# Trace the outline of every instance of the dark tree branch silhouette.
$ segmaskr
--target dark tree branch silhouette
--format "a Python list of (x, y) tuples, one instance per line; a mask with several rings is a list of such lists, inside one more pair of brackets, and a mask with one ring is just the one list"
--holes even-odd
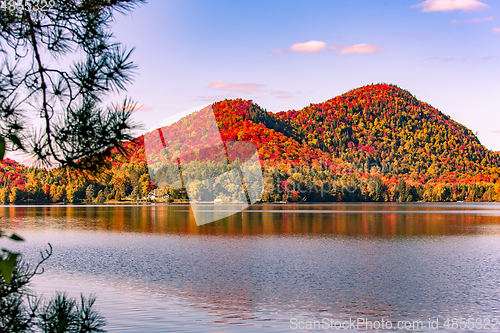
[[(130, 120), (136, 104), (127, 98), (121, 103), (103, 108), (104, 101), (109, 95), (123, 92), (132, 81), (136, 67), (131, 60), (132, 49), (128, 50), (114, 39), (110, 27), (116, 13), (127, 13), (145, 0), (70, 0), (48, 1), (50, 8), (44, 11), (33, 5), (35, 1), (16, 1), (17, 6), (6, 6), (0, 10), (0, 40), (2, 64), (0, 70), (0, 137), (5, 138), (7, 150), (21, 150), (32, 155), (43, 164), (55, 164), (90, 170), (97, 169), (104, 165), (112, 147), (122, 152), (121, 142), (132, 139), (131, 131), (138, 127)], [(41, 118), (43, 125), (33, 130), (27, 120), (33, 112)], [(68, 59), (75, 60), (70, 65)]]
[[(106, 96), (126, 91), (126, 85), (131, 83), (136, 67), (130, 59), (132, 52), (113, 40), (110, 25), (114, 20), (114, 13), (127, 13), (145, 0), (18, 0), (0, 2), (0, 161), (6, 150), (20, 150), (33, 156), (44, 165), (56, 164), (83, 170), (97, 170), (107, 164), (109, 155), (114, 147), (123, 153), (122, 142), (132, 139), (132, 130), (138, 127), (130, 120), (136, 104), (126, 97), (123, 103), (103, 108)], [(57, 294), (53, 300), (45, 304), (28, 292), (26, 288), (33, 276), (43, 272), (41, 265), (52, 255), (52, 248), (49, 243), (49, 250), (41, 254), (41, 260), (32, 271), (26, 264), (17, 264), (20, 254), (4, 249), (0, 252), (0, 331), (18, 332), (31, 331), (37, 327), (45, 332), (103, 332), (104, 320), (94, 308), (95, 297), (80, 297), (80, 303), (64, 294)], [(35, 114), (42, 119), (43, 126), (35, 130), (28, 121)], [(0, 229), (0, 238), (7, 237), (14, 241), (23, 241), (15, 234), (7, 236)], [(75, 61), (69, 65), (68, 60)]]

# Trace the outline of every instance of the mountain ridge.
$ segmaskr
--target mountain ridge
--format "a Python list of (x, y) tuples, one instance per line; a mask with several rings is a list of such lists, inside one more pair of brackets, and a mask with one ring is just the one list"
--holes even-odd
[[(487, 168), (499, 168), (499, 154), (484, 147), (470, 129), (452, 119), (427, 103), (420, 101), (407, 91), (396, 86), (385, 84), (374, 84), (355, 89), (321, 103), (312, 104), (300, 110), (281, 111), (275, 114), (266, 111), (268, 116), (277, 118), (282, 126), (287, 125), (294, 133), (293, 137), (297, 142), (320, 150), (346, 162), (358, 164), (363, 163), (395, 163), (394, 173), (401, 174), (421, 173), (428, 168), (448, 166), (442, 171), (470, 174), (483, 171)], [(226, 132), (234, 121), (217, 111), (221, 105), (226, 112), (235, 111), (227, 104), (236, 103), (248, 105), (252, 101), (235, 100), (213, 103), (219, 123), (226, 123), (221, 128), (222, 133)], [(252, 120), (251, 115), (259, 106), (252, 103), (246, 120)], [(251, 135), (239, 135), (248, 139), (252, 139)], [(226, 139), (238, 139), (234, 136), (228, 135)], [(239, 115), (242, 112), (239, 104)], [(281, 132), (278, 127), (274, 131)]]
[[(211, 105), (223, 141), (244, 141), (253, 143), (257, 147), (265, 181), (265, 192), (261, 201), (500, 201), (500, 154), (484, 147), (470, 129), (425, 102), (419, 100), (408, 91), (390, 84), (373, 84), (351, 90), (321, 103), (311, 104), (299, 110), (292, 110), (270, 113), (251, 100), (235, 99), (216, 102)], [(150, 142), (152, 131), (124, 144), (129, 156), (120, 156), (117, 151), (111, 160), (111, 174), (106, 181), (90, 180), (91, 184), (102, 191), (100, 198), (117, 196), (122, 197), (140, 192), (143, 197), (154, 187), (149, 178), (147, 170), (158, 165), (159, 159), (146, 160), (144, 145), (145, 138)], [(163, 142), (168, 142), (170, 147), (177, 147), (191, 137), (206, 135), (206, 129), (198, 126), (197, 117), (207, 117), (203, 110), (187, 116), (172, 125), (161, 128)], [(50, 181), (59, 179), (46, 188), (43, 173), (37, 173), (46, 199), (61, 198), (67, 193), (73, 193), (72, 200), (86, 200), (82, 190), (63, 174), (57, 177), (47, 176)], [(12, 171), (2, 184), (11, 190), (13, 184), (21, 192), (28, 188), (29, 178), (13, 183)], [(187, 198), (183, 192), (165, 189), (172, 199)], [(17, 166), (15, 174), (23, 176)], [(205, 153), (204, 159), (211, 157)], [(306, 189), (299, 187), (308, 184)], [(49, 174), (59, 171), (53, 169)]]

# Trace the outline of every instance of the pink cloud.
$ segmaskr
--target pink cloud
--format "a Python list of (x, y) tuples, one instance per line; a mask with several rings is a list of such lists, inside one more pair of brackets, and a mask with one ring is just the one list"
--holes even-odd
[(496, 19), (492, 16), (489, 17), (479, 18), (461, 20), (455, 20), (449, 21), (453, 24), (458, 25), (474, 23), (479, 23), (491, 21), (493, 21)]
[(340, 54), (355, 54), (353, 53), (361, 54), (365, 54), (376, 53), (380, 51), (382, 47), (374, 45), (364, 44), (358, 44), (350, 46), (342, 47), (341, 46)]
[(312, 40), (314, 41), (312, 41), (307, 42), (303, 43), (298, 43), (294, 44), (290, 47), (290, 51), (294, 52), (305, 53), (315, 53), (323, 51), (329, 49), (329, 48), (325, 42)]
[(470, 21), (473, 23), (478, 23), (492, 21), (496, 19), (492, 16), (488, 17), (482, 18), (475, 18)]
[(274, 49), (269, 52), (275, 54), (280, 54), (285, 52), (284, 50), (280, 49)]
[(412, 6), (409, 8), (421, 8), (423, 12), (448, 11), (456, 11), (454, 10), (468, 11), (485, 9), (491, 7), (486, 4), (478, 0), (426, 0), (418, 4)]
[[(374, 45), (366, 44), (358, 44), (350, 46), (345, 46), (345, 47), (333, 45), (334, 46), (328, 46), (325, 42), (312, 40), (308, 42), (303, 43), (299, 43), (293, 44), (290, 48), (290, 52), (307, 53), (316, 53), (321, 52), (327, 50), (332, 50), (339, 49), (341, 54), (351, 54), (355, 53), (360, 54), (369, 54), (378, 53), (383, 47)], [(270, 51), (272, 53), (280, 53), (287, 52), (280, 49), (275, 49)]]
[(209, 84), (209, 88), (213, 88), (215, 89), (229, 91), (233, 91), (243, 93), (253, 93), (257, 91), (259, 91), (265, 86), (261, 84), (251, 83), (233, 84), (221, 81), (214, 81)]
[(500, 33), (500, 28), (495, 28), (490, 31), (493, 33)]
[(270, 94), (274, 96), (279, 99), (290, 99), (301, 93), (300, 91), (290, 92), (282, 90), (274, 90), (265, 88), (265, 85), (253, 83), (236, 84), (232, 84), (220, 81), (214, 81), (209, 84), (209, 88), (234, 92), (229, 94), (219, 95), (208, 95), (196, 96), (195, 100), (208, 102), (212, 102), (222, 100), (226, 98), (231, 98), (238, 97), (238, 93), (251, 93), (258, 92), (266, 94)]
[(500, 130), (495, 130), (490, 133), (500, 134)]

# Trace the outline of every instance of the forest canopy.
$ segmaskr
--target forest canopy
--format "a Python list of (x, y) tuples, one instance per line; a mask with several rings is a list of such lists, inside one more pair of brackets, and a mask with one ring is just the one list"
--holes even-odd
[[(223, 141), (250, 141), (257, 147), (265, 180), (263, 201), (500, 201), (499, 154), (484, 147), (470, 130), (426, 103), (418, 100), (408, 92), (393, 85), (377, 84), (356, 89), (322, 103), (310, 105), (300, 110), (291, 110), (274, 114), (266, 111), (251, 101), (238, 99), (216, 102), (212, 106)], [(157, 188), (148, 175), (157, 161), (146, 161), (144, 150), (144, 135), (123, 144), (130, 157), (125, 158), (116, 153), (110, 158), (111, 170), (102, 177), (93, 179), (80, 178), (76, 172), (61, 168), (49, 171), (21, 166), (13, 161), (5, 160), (0, 167), (0, 202), (95, 202), (100, 203), (116, 200), (146, 200), (153, 197), (171, 200), (188, 200), (184, 189)], [(164, 140), (174, 141), (204, 130), (196, 128), (196, 121), (191, 121), (194, 127), (180, 132), (178, 123), (162, 129)], [(217, 197), (235, 201), (238, 197), (214, 188), (214, 198), (204, 198), (210, 201)], [(204, 167), (202, 162), (190, 170)]]

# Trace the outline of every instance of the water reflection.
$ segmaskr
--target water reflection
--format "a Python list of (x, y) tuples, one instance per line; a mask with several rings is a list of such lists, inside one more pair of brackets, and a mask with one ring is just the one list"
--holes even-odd
[[(201, 226), (197, 226), (189, 205), (126, 205), (104, 206), (0, 206), (0, 225), (5, 228), (47, 228), (97, 230), (162, 234), (239, 235), (279, 235), (304, 234), (327, 235), (368, 236), (403, 236), (473, 234), (496, 231), (488, 226), (500, 226), (500, 205), (496, 204), (383, 204), (275, 205), (255, 205), (246, 210), (216, 222)], [(241, 207), (234, 205), (199, 205), (198, 210), (239, 211)]]
[[(177, 325), (177, 331), (205, 331), (209, 328), (218, 331), (288, 331), (290, 318), (309, 320), (357, 318), (403, 320), (426, 320), (439, 317), (443, 324), (446, 317), (498, 318), (500, 314), (500, 220), (499, 205), (491, 204), (460, 205), (456, 204), (369, 205), (344, 204), (340, 205), (255, 205), (248, 211), (231, 216), (222, 221), (197, 227), (188, 206), (151, 205), (147, 206), (0, 206), (1, 228), (18, 229), (27, 241), (16, 245), (29, 260), (33, 261), (38, 251), (51, 241), (55, 254), (47, 263), (47, 279), (41, 290), (47, 293), (57, 289), (70, 290), (89, 285), (98, 293), (102, 311), (110, 322), (110, 330), (160, 332)], [(238, 209), (222, 206), (200, 206), (200, 209)]]

